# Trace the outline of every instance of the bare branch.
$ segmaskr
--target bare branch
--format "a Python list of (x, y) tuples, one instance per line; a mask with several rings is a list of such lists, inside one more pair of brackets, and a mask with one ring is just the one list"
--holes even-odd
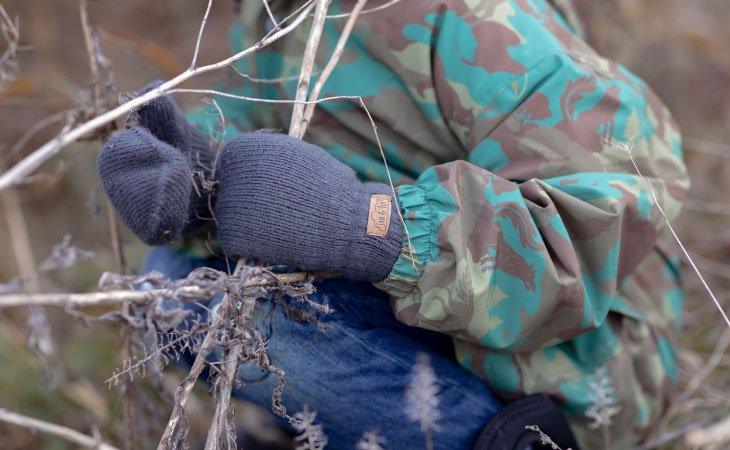
[[(87, 0), (79, 0), (79, 6), (80, 16), (88, 58), (91, 80), (92, 114), (100, 114), (110, 102), (102, 100), (101, 79), (99, 69), (100, 64), (106, 69), (109, 75), (109, 80), (107, 84), (107, 93), (114, 90), (112, 73), (110, 65), (102, 53), (89, 19)], [(141, 440), (137, 430), (135, 412), (135, 387), (131, 379), (125, 378), (120, 386), (123, 405), (124, 445), (126, 450), (141, 448)], [(108, 202), (107, 213), (110, 238), (116, 269), (119, 274), (124, 274), (124, 259), (121, 241), (119, 235), (116, 215), (110, 202)], [(121, 356), (123, 361), (132, 360), (132, 345), (130, 324), (123, 320), (120, 324), (121, 342)], [(121, 315), (126, 316), (130, 315), (130, 303), (126, 301), (121, 303)], [(103, 140), (107, 138), (113, 127), (106, 127), (96, 136)], [(200, 35), (197, 40), (199, 45)], [(203, 21), (207, 18), (207, 13)]]
[[(236, 375), (239, 364), (239, 359), (233, 356), (231, 360), (225, 362), (223, 370), (223, 379), (219, 382), (218, 395), (218, 401), (215, 414), (210, 426), (205, 446), (205, 450), (214, 450), (218, 448), (218, 442), (219, 438), (226, 430), (226, 424), (230, 406), (230, 399), (233, 383), (233, 379)], [(241, 353), (244, 344), (235, 344), (230, 351), (230, 355), (237, 355)]]
[(156, 298), (172, 298), (175, 294), (181, 299), (188, 299), (197, 298), (204, 299), (203, 290), (195, 286), (178, 289), (176, 293), (174, 289), (160, 289), (140, 291), (128, 290), (74, 294), (75, 293), (54, 293), (19, 295), (0, 295), (0, 308), (31, 306), (46, 306), (84, 308), (84, 307), (119, 304), (126, 301), (134, 303), (142, 303), (150, 301)]
[(16, 154), (40, 131), (47, 126), (54, 123), (62, 120), (73, 114), (73, 112), (68, 110), (55, 113), (40, 120), (27, 129), (18, 141), (3, 155), (5, 157), (0, 162), (0, 167), (5, 166), (8, 161)]
[(19, 414), (0, 408), (0, 421), (12, 424), (33, 430), (36, 430), (53, 435), (82, 446), (102, 450), (118, 450), (117, 448), (99, 441), (96, 439), (66, 427), (59, 425), (43, 421)]
[(109, 223), (110, 238), (116, 270), (119, 274), (125, 274), (125, 260), (122, 247), (122, 244), (119, 232), (117, 217), (110, 201), (107, 206), (107, 216)]
[[(349, 17), (339, 38), (333, 53), (325, 68), (319, 76), (309, 97), (310, 101), (316, 100), (319, 96), (324, 84), (336, 66), (343, 52), (344, 47), (348, 39), (354, 25), (360, 13), (368, 0), (358, 0)], [(301, 125), (301, 135), (304, 135), (314, 113), (315, 104), (311, 103), (306, 106)]]
[[(288, 76), (284, 77), (272, 78), (257, 78), (243, 73), (238, 70), (234, 64), (228, 67), (233, 70), (237, 75), (241, 77), (256, 83), (279, 83), (288, 81), (299, 80), (299, 75)], [(321, 71), (319, 72), (313, 72), (313, 75), (318, 75)]]
[[(217, 394), (218, 400), (215, 413), (208, 432), (205, 446), (205, 450), (216, 450), (218, 447), (218, 442), (219, 438), (224, 431), (229, 411), (229, 404), (234, 378), (237, 374), (240, 361), (240, 356), (243, 349), (243, 343), (237, 343), (232, 346), (228, 352), (229, 358), (223, 362), (222, 374), (217, 386)], [(247, 303), (253, 306), (254, 299), (247, 299)]]
[(155, 88), (117, 107), (81, 124), (66, 132), (62, 133), (27, 156), (12, 168), (0, 176), (0, 190), (19, 183), (41, 165), (60, 151), (63, 147), (89, 133), (123, 116), (156, 98), (168, 94), (171, 89), (196, 76), (226, 67), (238, 60), (258, 51), (292, 31), (306, 18), (313, 5), (310, 1), (302, 8), (294, 20), (286, 27), (269, 34), (252, 46), (222, 61), (186, 71)]
[(303, 58), (299, 81), (295, 97), (295, 104), (290, 124), (289, 135), (293, 137), (301, 139), (304, 133), (302, 126), (302, 121), (304, 113), (304, 105), (301, 103), (306, 99), (309, 88), (310, 80), (316, 54), (324, 24), (326, 13), (331, 0), (317, 0), (317, 4), (313, 22), (307, 42)]
[[(122, 381), (121, 392), (123, 406), (124, 438), (125, 450), (133, 450), (142, 447), (141, 438), (137, 430), (136, 405), (136, 389), (132, 379), (126, 378)], [(107, 215), (109, 223), (110, 238), (117, 272), (121, 274), (125, 273), (125, 264), (121, 241), (119, 234), (117, 217), (112, 207), (111, 202), (107, 202)], [(133, 355), (132, 346), (132, 332), (129, 323), (123, 321), (120, 325), (121, 343), (121, 357), (123, 361), (131, 360)], [(130, 302), (124, 301), (121, 305), (121, 314), (126, 316), (130, 314)]]
[[(384, 4), (367, 10), (363, 10), (360, 14), (369, 14), (375, 12), (380, 11), (400, 2), (402, 0), (392, 0)], [(351, 13), (342, 13), (344, 14), (329, 15), (325, 18), (330, 19), (344, 18), (350, 16)]]
[[(71, 293), (24, 294), (0, 295), (0, 308), (27, 306), (46, 306), (82, 308), (86, 307), (117, 304), (127, 301), (133, 303), (144, 303), (159, 298), (169, 299), (176, 298), (182, 301), (192, 301), (209, 299), (221, 292), (209, 292), (198, 286), (181, 286), (183, 287), (145, 290), (123, 290), (75, 294)], [(318, 272), (297, 272), (276, 274), (274, 278), (268, 275), (262, 275), (251, 277), (245, 284), (244, 288), (274, 286), (302, 282), (312, 279), (321, 279), (338, 275)]]
[(189, 89), (177, 88), (169, 91), (170, 94), (181, 93), (190, 93), (216, 95), (240, 100), (264, 103), (281, 104), (303, 104), (301, 105), (315, 104), (327, 101), (336, 100), (359, 100), (360, 96), (340, 96), (326, 97), (321, 99), (310, 101), (304, 100), (300, 101), (294, 100), (268, 99), (266, 98), (250, 97), (232, 94), (226, 92), (208, 89)]
[(272, 12), (268, 3), (268, 0), (262, 0), (268, 15), (274, 27), (278, 27), (278, 24)]
[(196, 42), (193, 58), (189, 69), (195, 69), (196, 64), (198, 56), (200, 44), (201, 42), (203, 33), (208, 19), (209, 14), (213, 1), (214, 0), (209, 0), (207, 6), (200, 28)]
[(94, 49), (94, 45), (91, 28), (88, 15), (87, 0), (79, 0), (79, 10), (82, 27), (88, 58), (92, 81), (92, 102), (94, 106), (94, 112), (97, 113), (100, 111), (100, 102), (101, 94), (99, 84), (99, 78), (100, 80), (98, 62)]
[(18, 17), (13, 21), (0, 3), (0, 31), (7, 45), (5, 50), (0, 57), (0, 82), (11, 80), (14, 73), (19, 70), (18, 64), (16, 60), (17, 52), (21, 49), (19, 45), (20, 35)]
[[(175, 397), (175, 404), (171, 416), (159, 442), (157, 449), (161, 450), (169, 448), (174, 433), (184, 414), (185, 405), (195, 383), (205, 367), (207, 358), (214, 349), (216, 345), (216, 333), (212, 331), (219, 328), (226, 320), (226, 316), (229, 309), (232, 297), (225, 294), (211, 326), (211, 331), (208, 332), (192, 366), (188, 375), (177, 389)], [(244, 260), (240, 260), (233, 275), (237, 275), (245, 264)], [(237, 355), (232, 355), (235, 360)]]
[(39, 272), (48, 272), (69, 267), (73, 265), (79, 260), (89, 260), (93, 258), (94, 254), (93, 252), (79, 249), (71, 244), (71, 235), (66, 234), (60, 244), (55, 245), (50, 255), (40, 263), (38, 268)]
[[(327, 97), (320, 99), (307, 101), (301, 100), (277, 100), (249, 97), (236, 95), (214, 90), (198, 89), (174, 89), (169, 92), (176, 93), (199, 93), (223, 96), (236, 99), (261, 102), (264, 103), (294, 103), (298, 105), (310, 105), (332, 100), (357, 99), (364, 110), (371, 124), (382, 160), (385, 167), (388, 178), (389, 184), (393, 193), (393, 197), (397, 207), (398, 214), (404, 229), (408, 242), (408, 249), (410, 258), (414, 268), (417, 270), (415, 264), (416, 259), (412, 252), (411, 238), (404, 219), (402, 215), (401, 210), (395, 190), (389, 168), (377, 130), (377, 126), (364, 101), (361, 96), (341, 96)], [(290, 132), (291, 137), (296, 130), (292, 128)]]
[[(311, 28), (304, 55), (289, 133), (290, 136), (301, 138), (299, 128), (304, 110), (303, 102), (306, 98), (315, 56), (324, 23), (324, 16), (331, 0), (318, 0), (314, 20)], [(188, 376), (178, 388), (175, 407), (158, 446), (158, 450), (168, 448), (174, 431), (181, 419), (186, 401), (193, 386), (206, 363), (206, 358), (212, 350), (214, 339), (214, 333), (209, 331), (199, 352)], [(218, 386), (219, 399), (214, 419), (210, 427), (206, 443), (205, 450), (217, 448), (218, 438), (221, 433), (227, 412), (232, 380), (237, 372), (238, 362), (238, 356), (242, 347), (237, 343), (232, 349), (229, 357), (232, 361), (226, 363), (223, 373), (223, 379), (219, 381)], [(232, 298), (228, 293), (224, 296), (213, 323), (213, 329), (225, 319)], [(245, 259), (240, 259), (235, 267), (234, 276), (245, 266)], [(246, 303), (247, 313), (246, 317), (250, 318), (253, 302), (249, 299)], [(280, 382), (273, 396), (281, 395), (282, 383), (279, 375)]]
[(12, 249), (18, 269), (18, 273), (23, 281), (24, 287), (30, 292), (36, 293), (41, 291), (36, 275), (35, 277), (36, 268), (33, 258), (31, 243), (23, 211), (20, 204), (17, 191), (14, 189), (10, 189), (4, 192), (0, 192), (0, 199), (3, 203)]
[[(27, 292), (36, 293), (42, 291), (36, 271), (35, 263), (33, 257), (31, 243), (23, 212), (16, 189), (10, 189), (4, 192), (0, 192), (0, 197), (5, 208), (9, 234), (21, 282)], [(32, 307), (26, 323), (29, 330), (28, 347), (34, 351), (47, 367), (50, 360), (56, 355), (55, 347), (47, 317), (42, 308)]]

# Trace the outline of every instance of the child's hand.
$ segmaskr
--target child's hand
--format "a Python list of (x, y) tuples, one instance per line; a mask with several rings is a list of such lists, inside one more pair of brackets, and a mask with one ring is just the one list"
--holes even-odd
[[(208, 138), (189, 123), (170, 96), (155, 99), (138, 110), (138, 125), (113, 136), (104, 144), (98, 159), (98, 168), (105, 191), (123, 222), (144, 242), (150, 245), (161, 245), (172, 241), (203, 224), (202, 218), (210, 218), (209, 196), (212, 202), (216, 198), (203, 190), (203, 180), (208, 179), (215, 154), (215, 148)], [(143, 93), (157, 86), (161, 82), (155, 82), (144, 88)]]
[(221, 244), (228, 256), (257, 258), (269, 263), (292, 265), (303, 269), (336, 272), (371, 281), (380, 281), (390, 273), (402, 247), (402, 228), (390, 187), (380, 183), (360, 183), (353, 170), (318, 147), (288, 136), (256, 133), (240, 135), (230, 140), (224, 147), (221, 155), (219, 193), (215, 210)]

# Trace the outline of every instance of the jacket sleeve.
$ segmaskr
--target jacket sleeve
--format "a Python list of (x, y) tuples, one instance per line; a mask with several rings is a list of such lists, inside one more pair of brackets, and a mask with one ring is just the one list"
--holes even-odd
[[(447, 72), (459, 61), (444, 61), (442, 71), (434, 74), (442, 112), (466, 150), (466, 159), (435, 166), (424, 172), (414, 185), (400, 186), (398, 197), (409, 235), (394, 269), (379, 286), (392, 296), (397, 317), (405, 323), (447, 333), (458, 339), (497, 350), (524, 351), (558, 344), (601, 326), (610, 310), (640, 314), (615, 295), (652, 249), (666, 222), (653, 199), (655, 195), (670, 221), (676, 217), (689, 182), (681, 154), (679, 133), (667, 110), (641, 80), (619, 65), (600, 58), (576, 37), (556, 39), (550, 32), (544, 37), (526, 36), (529, 66), (518, 74), (497, 79), (493, 74), (466, 77)], [(434, 53), (447, 60), (450, 42), (467, 41), (456, 28), (446, 39), (445, 32), (434, 44)], [(502, 44), (490, 42), (490, 50)], [(442, 32), (449, 23), (440, 23)]]

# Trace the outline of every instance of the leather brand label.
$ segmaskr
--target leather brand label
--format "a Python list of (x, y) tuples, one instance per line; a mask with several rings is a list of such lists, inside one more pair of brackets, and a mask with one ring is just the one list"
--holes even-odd
[(390, 223), (392, 209), (391, 205), (392, 199), (391, 195), (377, 194), (371, 195), (369, 211), (366, 234), (370, 236), (386, 237)]

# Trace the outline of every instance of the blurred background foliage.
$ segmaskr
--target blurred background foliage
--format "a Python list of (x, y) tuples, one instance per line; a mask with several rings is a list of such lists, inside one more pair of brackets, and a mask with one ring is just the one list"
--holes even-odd
[[(730, 30), (730, 3), (726, 0), (577, 0), (589, 41), (602, 54), (621, 63), (646, 80), (670, 108), (685, 134), (684, 149), (693, 184), (685, 209), (676, 226), (685, 245), (696, 255), (698, 264), (727, 310), (730, 284), (730, 200)], [(26, 309), (0, 310), (0, 406), (89, 433), (97, 429), (105, 440), (121, 446), (122, 412), (119, 388), (108, 389), (104, 382), (121, 363), (119, 328), (105, 323), (87, 325), (58, 310), (47, 310), (57, 355), (46, 361), (29, 350)], [(105, 198), (95, 169), (99, 140), (75, 143), (38, 170), (39, 181), (16, 189), (21, 207), (11, 211), (0, 203), (0, 283), (18, 275), (6, 216), (23, 213), (35, 262), (44, 260), (67, 233), (73, 236), (73, 245), (95, 252), (95, 257), (39, 278), (42, 292), (82, 292), (94, 290), (101, 273), (115, 268), (109, 237)], [(29, 128), (50, 115), (89, 102), (90, 77), (77, 0), (1, 0), (9, 15), (19, 17), (21, 45), (33, 47), (18, 54), (19, 71), (12, 81), (0, 83), (0, 163), (8, 166), (60, 132), (64, 120), (49, 124), (30, 138), (17, 155), (6, 155)], [(155, 79), (167, 79), (181, 72), (189, 63), (206, 1), (154, 0), (89, 1), (90, 22), (97, 27), (103, 52), (112, 64), (114, 79), (118, 92), (133, 91)], [(693, 272), (685, 271), (687, 295), (681, 383), (685, 382), (706, 363), (725, 327)], [(719, 408), (730, 408), (730, 355), (725, 355), (688, 403), (682, 405), (677, 423), (690, 423)], [(219, 61), (230, 54), (226, 31), (235, 13), (234, 0), (215, 1), (201, 47), (200, 63)], [(146, 447), (154, 445), (170, 411), (147, 379), (140, 382), (146, 402), (139, 405)], [(61, 440), (0, 423), (0, 449), (56, 448), (74, 448)], [(190, 406), (193, 443), (204, 438), (212, 408), (204, 386), (199, 386)], [(127, 229), (121, 230), (128, 274), (139, 267), (145, 248)], [(164, 382), (170, 393), (185, 374), (182, 370), (167, 369)], [(185, 87), (209, 87), (219, 76), (214, 74), (191, 80)], [(202, 99), (190, 95), (176, 99), (184, 108), (193, 106)], [(247, 410), (239, 410), (237, 416), (245, 423)], [(678, 440), (671, 446), (683, 447)]]

